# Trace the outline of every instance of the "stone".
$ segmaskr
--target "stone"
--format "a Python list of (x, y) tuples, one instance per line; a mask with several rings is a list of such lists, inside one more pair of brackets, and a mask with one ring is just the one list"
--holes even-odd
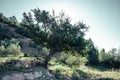
[(35, 68), (26, 69), (25, 71), (21, 71), (21, 72), (16, 71), (4, 72), (2, 75), (4, 76), (0, 76), (0, 80), (58, 80), (54, 78), (56, 77), (55, 76), (51, 74), (48, 70), (42, 67), (37, 68), (39, 67), (33, 67)]
[(16, 73), (12, 74), (12, 78), (14, 78), (14, 80), (25, 80), (24, 75), (22, 74), (14, 74)]
[(26, 73), (24, 74), (25, 78), (25, 79), (30, 80), (34, 80), (34, 77), (32, 73)]
[(1, 80), (13, 80), (11, 76), (7, 75), (8, 76), (4, 76)]
[(33, 73), (35, 78), (40, 78), (42, 76), (42, 72), (41, 71), (37, 72), (37, 71)]
[(46, 75), (52, 77), (54, 75), (50, 74), (47, 70)]

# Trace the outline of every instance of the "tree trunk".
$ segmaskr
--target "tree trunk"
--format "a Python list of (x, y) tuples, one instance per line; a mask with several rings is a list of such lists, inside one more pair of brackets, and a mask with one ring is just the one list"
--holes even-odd
[(48, 56), (46, 58), (45, 56), (44, 67), (47, 68), (49, 67), (47, 66), (49, 61), (50, 61), (50, 60), (54, 53), (53, 49), (50, 49), (50, 52)]

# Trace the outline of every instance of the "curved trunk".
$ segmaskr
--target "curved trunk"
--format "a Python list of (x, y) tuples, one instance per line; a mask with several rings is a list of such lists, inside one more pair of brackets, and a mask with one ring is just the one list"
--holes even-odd
[(50, 49), (50, 52), (48, 56), (46, 58), (45, 56), (44, 67), (47, 68), (48, 63), (55, 52), (54, 53), (53, 49)]

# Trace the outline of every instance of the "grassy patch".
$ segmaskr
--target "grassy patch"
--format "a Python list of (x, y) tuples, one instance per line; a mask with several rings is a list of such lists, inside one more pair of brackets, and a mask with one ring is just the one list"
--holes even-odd
[(34, 57), (0, 57), (0, 62), (4, 62), (12, 60), (32, 60), (36, 58)]
[(77, 80), (81, 79), (86, 80), (96, 80), (94, 79), (98, 80), (96, 79), (105, 80), (120, 80), (120, 70), (116, 70), (115, 72), (115, 70), (111, 70), (105, 69), (105, 68), (100, 66), (96, 66), (97, 68), (84, 65), (80, 65), (82, 66), (75, 68), (77, 67), (70, 67), (66, 65), (63, 65), (58, 63), (50, 66), (49, 65), (49, 70), (51, 70), (55, 75), (57, 79), (62, 80), (66, 80), (66, 76), (68, 79), (68, 77), (73, 80)]

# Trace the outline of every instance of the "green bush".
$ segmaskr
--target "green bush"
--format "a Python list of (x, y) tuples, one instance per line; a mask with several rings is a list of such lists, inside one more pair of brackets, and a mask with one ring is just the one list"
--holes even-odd
[(2, 45), (1, 47), (0, 45), (0, 56), (6, 56), (5, 49), (6, 48)]
[(105, 51), (101, 51), (99, 55), (99, 60), (101, 64), (102, 62), (102, 65), (106, 67), (111, 69), (112, 68), (119, 69), (120, 67), (120, 55), (115, 53), (116, 52), (112, 53), (110, 52), (106, 53)]
[(8, 56), (17, 56), (22, 54), (21, 49), (20, 51), (20, 46), (17, 44), (10, 44), (6, 49), (7, 54), (8, 52)]
[(5, 27), (0, 25), (0, 40), (4, 39), (8, 37), (7, 32), (8, 34), (8, 29)]
[(59, 60), (60, 62), (65, 64), (71, 67), (76, 66), (76, 67), (84, 64), (88, 61), (87, 60), (85, 57), (81, 57), (78, 53), (77, 55), (75, 52), (68, 51), (70, 52), (62, 52), (60, 55)]
[(25, 29), (23, 28), (25, 27), (17, 27), (16, 32), (22, 35), (27, 37), (31, 37), (32, 34), (31, 34), (29, 30)]
[(13, 70), (20, 70), (15, 66), (17, 62), (17, 60), (10, 59), (12, 60), (5, 62), (1, 62), (0, 65), (0, 71)]
[(4, 40), (0, 42), (0, 56), (7, 56), (5, 57), (10, 56), (22, 56), (23, 54), (21, 50), (21, 48), (19, 44), (19, 41), (15, 40), (17, 39), (12, 39), (10, 40)]

